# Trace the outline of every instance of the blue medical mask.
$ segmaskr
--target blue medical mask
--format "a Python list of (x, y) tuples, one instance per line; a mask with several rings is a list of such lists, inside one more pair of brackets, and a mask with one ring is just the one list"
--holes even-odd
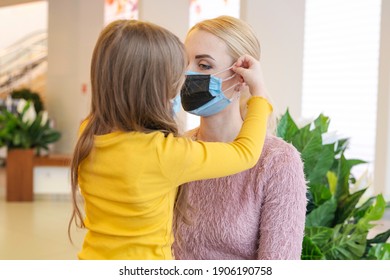
[[(218, 78), (214, 75), (230, 70), (232, 67), (223, 70), (212, 75), (209, 75), (191, 71), (186, 71), (186, 80), (181, 92), (181, 102), (185, 111), (198, 116), (210, 116), (218, 113), (227, 107), (233, 100), (233, 98), (230, 99), (225, 96), (222, 90), (222, 83), (234, 77), (235, 74), (225, 79)], [(225, 90), (225, 92), (238, 85), (236, 84)]]
[(180, 94), (181, 93), (177, 94), (175, 98), (171, 100), (172, 104), (172, 108), (174, 115), (177, 115), (179, 113), (181, 106), (181, 98)]

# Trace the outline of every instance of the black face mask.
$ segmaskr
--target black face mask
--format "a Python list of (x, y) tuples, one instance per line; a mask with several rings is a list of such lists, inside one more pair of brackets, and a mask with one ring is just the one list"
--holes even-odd
[(196, 109), (202, 106), (211, 100), (215, 98), (215, 96), (212, 96), (209, 91), (210, 79), (210, 75), (195, 75), (191, 74), (186, 76), (185, 84), (181, 90), (181, 101), (184, 111), (191, 111)]

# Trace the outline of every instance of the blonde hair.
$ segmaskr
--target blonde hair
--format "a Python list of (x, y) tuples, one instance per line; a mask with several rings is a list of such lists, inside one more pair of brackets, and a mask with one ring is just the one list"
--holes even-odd
[[(229, 55), (233, 58), (234, 61), (244, 54), (248, 54), (260, 61), (261, 55), (261, 49), (260, 44), (251, 26), (244, 21), (234, 17), (228, 16), (220, 16), (215, 18), (204, 20), (196, 24), (189, 30), (188, 35), (194, 30), (202, 30), (214, 35), (226, 43)], [(240, 94), (240, 100), (241, 114), (246, 115), (246, 106), (247, 102), (250, 97), (250, 93), (246, 94)], [(268, 133), (274, 134), (276, 125), (276, 117), (274, 113), (272, 113), (269, 118), (268, 125)], [(269, 95), (267, 98), (273, 103)]]
[(100, 135), (109, 133), (115, 130), (124, 132), (137, 131), (146, 133), (158, 130), (167, 135), (169, 133), (178, 134), (178, 129), (173, 114), (171, 100), (180, 90), (184, 81), (184, 74), (187, 63), (183, 44), (174, 34), (163, 28), (151, 23), (133, 20), (118, 20), (111, 23), (102, 30), (94, 48), (91, 65), (91, 81), (92, 89), (91, 110), (87, 118), (86, 126), (79, 138), (74, 150), (71, 166), (71, 176), (73, 211), (68, 228), (68, 234), (71, 241), (70, 228), (73, 222), (79, 227), (84, 227), (83, 216), (81, 211), (77, 204), (79, 165), (92, 152), (94, 135)]

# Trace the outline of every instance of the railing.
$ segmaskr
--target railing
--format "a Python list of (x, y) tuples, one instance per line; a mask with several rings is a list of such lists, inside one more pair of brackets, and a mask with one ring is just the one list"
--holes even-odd
[(7, 95), (10, 91), (21, 83), (28, 77), (39, 74), (46, 70), (47, 54), (47, 31), (40, 31), (31, 34), (5, 49), (0, 50), (0, 96)]

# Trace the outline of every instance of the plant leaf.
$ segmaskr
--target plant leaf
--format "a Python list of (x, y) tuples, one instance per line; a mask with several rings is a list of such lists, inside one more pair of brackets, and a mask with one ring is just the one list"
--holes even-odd
[(318, 127), (320, 129), (321, 133), (324, 133), (328, 131), (328, 129), (330, 121), (328, 117), (323, 115), (324, 114), (320, 114), (314, 121), (315, 127)]
[(351, 167), (346, 159), (345, 158), (343, 153), (339, 161), (337, 176), (338, 180), (336, 189), (335, 196), (337, 200), (343, 197), (347, 197), (349, 194), (349, 179)]
[(313, 243), (309, 237), (305, 236), (304, 237), (302, 247), (301, 259), (304, 260), (321, 260), (325, 259), (325, 257), (322, 253), (320, 249)]
[[(294, 135), (291, 142), (296, 149), (297, 149), (301, 154), (304, 148), (313, 136), (312, 133), (314, 133), (310, 130), (311, 124), (309, 124), (301, 128), (300, 128), (298, 132)], [(317, 134), (318, 130), (318, 128), (316, 131)]]
[[(308, 163), (308, 164), (312, 164), (312, 169), (309, 171), (307, 167), (306, 172), (308, 172), (307, 177), (309, 181), (309, 182), (314, 183), (322, 184), (326, 183), (327, 179), (327, 174), (329, 170), (333, 164), (335, 155), (334, 152), (334, 143), (332, 144), (324, 145), (322, 146), (322, 139), (321, 142), (321, 147), (322, 147), (320, 153), (315, 155), (314, 160), (315, 161), (309, 162)], [(306, 155), (301, 156), (305, 157)]]
[(339, 139), (337, 142), (336, 148), (335, 150), (335, 154), (338, 155), (343, 154), (347, 149), (349, 145), (349, 140), (350, 142), (349, 138), (342, 138), (344, 139)]
[(335, 194), (337, 185), (337, 176), (334, 172), (330, 171), (328, 171), (326, 175), (328, 182), (330, 192), (333, 196)]
[(331, 242), (324, 247), (323, 251), (327, 259), (334, 260), (349, 260), (360, 259), (363, 255), (365, 251), (366, 243), (366, 238), (368, 231), (362, 231), (358, 230), (357, 226), (353, 224), (346, 224), (344, 225), (336, 225), (334, 229), (334, 233), (332, 237)]
[(340, 199), (337, 206), (336, 216), (335, 220), (335, 224), (343, 223), (353, 212), (354, 211), (357, 204), (364, 193), (365, 193), (366, 189), (363, 189), (345, 197), (341, 198)]
[(309, 191), (311, 192), (314, 202), (315, 205), (318, 206), (322, 204), (328, 200), (331, 199), (332, 195), (329, 189), (324, 185), (313, 185), (309, 184)]
[(310, 227), (306, 226), (305, 229), (305, 236), (309, 237), (311, 241), (321, 249), (322, 248), (327, 244), (329, 243), (329, 241), (333, 235), (333, 229), (328, 227)]
[[(368, 257), (376, 257), (374, 258), (377, 260), (390, 260), (390, 244), (388, 243), (381, 243), (374, 246), (370, 249), (368, 253)], [(371, 259), (373, 258), (369, 258)]]
[(360, 220), (370, 208), (374, 203), (376, 198), (377, 197), (373, 196), (366, 200), (362, 205), (357, 207), (354, 212), (354, 218), (356, 222)]
[(277, 127), (277, 133), (276, 131), (277, 136), (282, 138), (283, 139), (288, 142), (291, 142), (294, 136), (299, 130), (297, 126), (289, 113), (288, 108), (286, 112), (279, 121)]
[(364, 216), (358, 221), (357, 225), (363, 230), (367, 230), (369, 229), (373, 227), (370, 223), (371, 221), (380, 220), (382, 217), (384, 213), (386, 205), (386, 203), (384, 199), (382, 194), (378, 194), (380, 195), (377, 195), (375, 204), (370, 207), (366, 212)]
[(306, 216), (306, 226), (310, 227), (317, 226), (323, 226), (328, 227), (332, 225), (337, 207), (337, 205), (336, 201), (332, 198), (310, 212), (311, 213)]
[(381, 243), (385, 243), (390, 237), (390, 229), (385, 232), (381, 233), (377, 235), (373, 238), (368, 240), (367, 241), (368, 244)]

